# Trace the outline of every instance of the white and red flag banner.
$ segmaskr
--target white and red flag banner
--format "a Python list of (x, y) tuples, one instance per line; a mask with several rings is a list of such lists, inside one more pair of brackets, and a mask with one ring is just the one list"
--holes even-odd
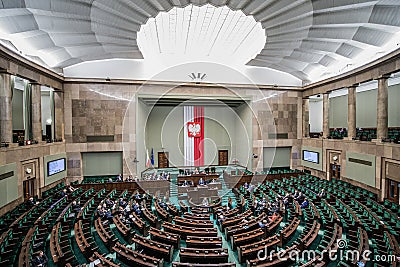
[(184, 138), (185, 166), (200, 166), (204, 165), (204, 106), (184, 106), (184, 124), (185, 131)]

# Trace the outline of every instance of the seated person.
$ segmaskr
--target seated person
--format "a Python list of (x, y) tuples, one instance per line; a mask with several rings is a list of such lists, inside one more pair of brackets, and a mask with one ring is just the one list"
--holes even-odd
[(305, 197), (305, 195), (304, 194), (300, 192), (300, 195), (297, 199), (298, 203), (302, 203), (304, 201)]
[(204, 197), (202, 203), (203, 206), (208, 206), (209, 205), (209, 201), (208, 201), (207, 197)]
[(163, 202), (159, 200), (159, 204), (163, 209), (167, 210), (167, 206), (166, 203)]
[(137, 219), (131, 214), (130, 214), (127, 220), (127, 223), (131, 225), (132, 228), (134, 225), (134, 221)]
[(216, 183), (216, 179), (214, 178), (213, 178), (210, 183)]
[(245, 184), (242, 186), (246, 189), (250, 188), (249, 187), (248, 183), (246, 181)]
[(186, 180), (185, 180), (182, 185), (182, 186), (186, 186), (187, 187), (191, 185), (191, 182)]
[(80, 204), (75, 201), (73, 201), (72, 204), (72, 209), (73, 211), (78, 213), (81, 209), (81, 208)]
[(195, 168), (194, 172), (193, 173), (195, 174), (199, 174), (199, 172), (198, 168)]
[(233, 203), (232, 198), (229, 197), (228, 199), (228, 203), (227, 204), (229, 208), (229, 209), (233, 209)]
[(108, 198), (105, 200), (105, 204), (110, 207), (112, 207), (114, 205), (114, 201), (113, 201)]
[(112, 220), (113, 216), (110, 210), (105, 210), (103, 218), (107, 219), (108, 220)]
[(47, 267), (48, 259), (46, 255), (45, 255), (43, 251), (39, 251), (37, 255), (32, 259), (33, 266), (36, 267)]
[(103, 218), (104, 214), (104, 210), (103, 210), (102, 206), (98, 206), (97, 209), (97, 216), (101, 218)]
[(122, 174), (119, 174), (116, 179), (117, 182), (122, 182), (123, 181), (123, 177)]
[(247, 190), (251, 193), (253, 193), (255, 189), (255, 185), (251, 184), (249, 185)]
[(324, 198), (326, 195), (326, 193), (324, 189), (321, 189), (321, 190), (318, 194), (317, 196), (321, 198)]
[(304, 200), (301, 205), (301, 207), (302, 209), (307, 207), (309, 204), (308, 200), (306, 199), (308, 198), (304, 198)]
[(127, 204), (122, 197), (121, 199), (120, 197), (119, 202), (119, 206), (123, 207), (124, 209), (127, 205)]
[(225, 217), (222, 215), (220, 215), (218, 219), (218, 223), (221, 224), (225, 221)]
[(168, 203), (169, 201), (169, 195), (167, 191), (166, 193), (163, 197), (162, 200), (164, 203)]
[(199, 182), (197, 183), (200, 185), (204, 185), (205, 183), (203, 179), (204, 178), (200, 178)]
[(266, 228), (268, 224), (267, 221), (268, 220), (264, 220), (261, 222), (259, 222), (259, 227), (263, 229), (264, 228)]
[(122, 215), (124, 215), (125, 211), (124, 213), (124, 208), (121, 206), (119, 206), (117, 214)]
[(132, 206), (132, 210), (137, 214), (140, 215), (141, 213), (140, 205), (135, 201), (134, 202)]
[(302, 192), (299, 192), (297, 190), (293, 196), (293, 199), (297, 201), (298, 202), (302, 202), (304, 200), (304, 196), (303, 196)]
[(67, 188), (67, 190), (71, 193), (75, 191), (75, 187), (74, 189), (71, 185), (68, 185)]
[(129, 214), (131, 210), (130, 206), (128, 205), (126, 205), (124, 211), (126, 214)]
[(63, 197), (67, 196), (67, 189), (63, 189), (63, 191), (61, 193), (61, 197)]
[(289, 206), (289, 198), (285, 197), (283, 200), (284, 209), (287, 210), (288, 210)]
[(39, 202), (35, 202), (33, 197), (30, 197), (27, 202), (28, 205), (32, 207), (33, 206), (34, 206)]

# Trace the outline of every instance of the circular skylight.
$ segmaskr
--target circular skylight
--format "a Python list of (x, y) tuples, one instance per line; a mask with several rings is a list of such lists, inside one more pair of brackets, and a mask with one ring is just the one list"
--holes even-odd
[(183, 8), (174, 7), (168, 12), (161, 12), (154, 18), (149, 19), (145, 25), (142, 25), (138, 35), (138, 45), (143, 54), (145, 60), (160, 60), (167, 61), (169, 65), (174, 65), (186, 62), (201, 61), (214, 62), (233, 65), (243, 65), (253, 58), (263, 49), (266, 39), (265, 32), (260, 23), (256, 22), (252, 16), (247, 16), (241, 11), (234, 11), (225, 6), (217, 8), (208, 4), (200, 7), (191, 4)]

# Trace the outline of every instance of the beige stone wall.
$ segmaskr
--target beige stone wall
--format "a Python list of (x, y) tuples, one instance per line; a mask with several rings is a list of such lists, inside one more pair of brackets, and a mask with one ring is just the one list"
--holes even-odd
[[(342, 140), (305, 138), (301, 141), (303, 146), (310, 146), (320, 148), (323, 150), (323, 171), (320, 171), (309, 169), (313, 174), (323, 178), (329, 179), (329, 164), (331, 160), (330, 156), (334, 154), (339, 156), (338, 165), (341, 165), (341, 174), (342, 178), (351, 183), (379, 194), (382, 200), (385, 195), (385, 162), (389, 160), (392, 161), (400, 161), (400, 145), (395, 144), (376, 142), (367, 142), (348, 140)], [(375, 173), (376, 184), (375, 188), (366, 185), (350, 179), (346, 175), (346, 153), (350, 152), (373, 155), (376, 156), (376, 175)]]
[(41, 192), (56, 185), (59, 181), (56, 182), (45, 187), (44, 160), (42, 159), (46, 156), (59, 154), (65, 152), (65, 143), (52, 143), (48, 144), (44, 143), (33, 145), (20, 147), (15, 144), (11, 144), (9, 148), (0, 148), (0, 166), (15, 162), (17, 165), (18, 187), (18, 199), (15, 201), (1, 208), (0, 209), (0, 216), (24, 201), (23, 190), (23, 181), (28, 179), (25, 169), (29, 166), (33, 171), (30, 175), (32, 179), (34, 174), (36, 180), (35, 189), (37, 195), (41, 195)]

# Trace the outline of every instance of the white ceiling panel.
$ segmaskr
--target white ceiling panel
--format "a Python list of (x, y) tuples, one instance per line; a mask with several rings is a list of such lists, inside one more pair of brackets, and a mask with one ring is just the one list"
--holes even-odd
[[(210, 40), (201, 50), (209, 52), (211, 58), (218, 55), (216, 47), (220, 45), (225, 46), (233, 59), (243, 47), (248, 47), (252, 52), (246, 57), (240, 59), (249, 65), (271, 68), (289, 73), (307, 81), (313, 81), (337, 74), (343, 71), (343, 65), (354, 67), (364, 64), (394, 50), (396, 39), (400, 32), (400, 0), (226, 0), (117, 0), (1, 0), (0, 5), (0, 38), (11, 42), (17, 49), (42, 61), (51, 67), (64, 68), (80, 62), (114, 58), (143, 59), (143, 47), (138, 44), (138, 33), (150, 20), (154, 24), (148, 27), (146, 34), (157, 50), (187, 49), (204, 40)], [(252, 27), (244, 17), (228, 15), (234, 10), (241, 10), (261, 25), (263, 32), (254, 34)], [(189, 12), (174, 11), (174, 8), (189, 8), (191, 4), (197, 6)], [(263, 44), (255, 53), (255, 45), (262, 36), (265, 40)], [(214, 5), (207, 8), (207, 12), (199, 13), (198, 8), (207, 4)], [(230, 11), (219, 12), (213, 9), (227, 5)], [(170, 11), (160, 17), (160, 21), (155, 22), (154, 18), (161, 12)], [(165, 44), (163, 37), (170, 41), (169, 46)], [(171, 45), (181, 40), (184, 44)]]

